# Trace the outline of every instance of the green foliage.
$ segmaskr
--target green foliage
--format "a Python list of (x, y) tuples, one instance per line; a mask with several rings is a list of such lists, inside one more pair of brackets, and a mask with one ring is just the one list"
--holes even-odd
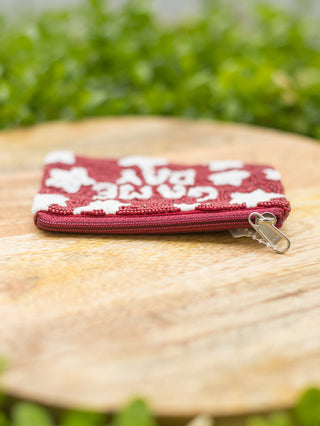
[(64, 413), (62, 422), (60, 426), (102, 426), (106, 425), (106, 416), (102, 414), (98, 413), (81, 411), (68, 411)]
[(256, 416), (252, 417), (247, 420), (247, 426), (320, 426), (320, 390), (316, 388), (310, 388), (303, 393), (292, 412), (277, 412), (267, 416)]
[(48, 409), (36, 404), (27, 402), (14, 402), (3, 408), (2, 413), (0, 410), (0, 426), (156, 426), (155, 421), (146, 404), (141, 400), (134, 400), (116, 414), (110, 422), (106, 414), (85, 411), (65, 410), (60, 410), (60, 412), (56, 410)]
[(8, 420), (7, 416), (3, 413), (0, 412), (0, 426), (10, 426), (9, 420)]
[[(8, 364), (7, 360), (1, 357), (0, 358), (0, 380), (3, 373), (4, 373), (8, 365)], [(5, 415), (0, 412), (0, 426), (7, 426)], [(5, 396), (2, 392), (0, 387), (0, 410), (3, 405), (5, 400)]]
[(102, 116), (128, 114), (154, 114), (236, 121), (250, 123), (292, 131), (320, 138), (320, 39), (317, 23), (308, 18), (270, 6), (247, 7), (248, 14), (224, 1), (208, 1), (204, 12), (191, 20), (170, 25), (156, 21), (148, 1), (130, 0), (123, 9), (113, 9), (105, 0), (89, 0), (80, 7), (56, 12), (50, 11), (13, 22), (8, 18), (0, 18), (0, 129), (57, 119), (76, 119), (91, 116)]
[(284, 412), (277, 412), (279, 413), (274, 413), (269, 416), (265, 417), (259, 416), (254, 416), (248, 419), (247, 424), (247, 426), (293, 426), (292, 420), (291, 419), (288, 413)]
[(296, 416), (299, 422), (303, 426), (320, 426), (320, 390), (315, 388), (311, 388), (304, 393), (301, 397), (299, 402), (295, 410)]
[[(16, 402), (12, 401), (0, 411), (0, 426), (156, 426), (158, 423), (154, 418), (147, 405), (141, 399), (137, 399), (128, 404), (111, 418), (105, 414), (83, 411), (58, 410), (48, 409), (36, 404), (18, 401)], [(320, 389), (312, 388), (302, 394), (295, 408), (289, 411), (276, 412), (266, 415), (237, 418), (235, 424), (246, 426), (320, 426)], [(231, 418), (228, 423), (224, 421), (221, 424), (226, 424), (232, 426), (233, 422)], [(218, 426), (220, 425), (219, 419), (216, 419), (214, 423)]]
[(14, 406), (12, 415), (13, 419), (13, 426), (53, 426), (54, 423), (51, 419), (49, 414), (46, 409), (38, 405), (26, 402), (19, 402)]
[(8, 364), (6, 359), (0, 357), (0, 375), (3, 374), (6, 369)]
[(151, 414), (148, 410), (145, 404), (142, 400), (135, 400), (116, 415), (113, 420), (111, 426), (157, 426)]

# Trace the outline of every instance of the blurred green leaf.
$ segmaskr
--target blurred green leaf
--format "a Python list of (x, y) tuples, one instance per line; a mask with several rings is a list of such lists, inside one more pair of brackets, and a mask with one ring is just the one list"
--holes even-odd
[(291, 426), (292, 424), (292, 420), (287, 412), (277, 412), (277, 413), (271, 414), (269, 418), (269, 424), (272, 426)]
[(267, 420), (261, 416), (253, 416), (249, 418), (248, 417), (246, 424), (248, 426), (268, 426), (269, 424)]
[(101, 426), (105, 425), (106, 415), (98, 413), (81, 411), (68, 411), (64, 414), (61, 426)]
[(293, 422), (288, 413), (284, 412), (276, 412), (267, 416), (253, 416), (248, 418), (247, 422), (247, 426), (293, 426)]
[(300, 426), (320, 426), (320, 390), (315, 388), (311, 388), (303, 393), (294, 411)]
[(38, 405), (31, 403), (21, 402), (14, 405), (12, 413), (13, 422), (13, 426), (53, 426), (54, 424), (50, 417), (48, 411), (44, 408)]
[[(6, 400), (5, 394), (2, 392), (1, 387), (1, 377), (2, 375), (5, 371), (7, 369), (8, 363), (6, 359), (0, 357), (0, 406), (1, 408), (4, 404)], [(5, 425), (6, 425), (5, 420), (6, 422), (4, 414), (1, 418), (1, 412), (0, 415), (0, 426)]]
[(118, 414), (116, 414), (110, 426), (155, 426), (156, 424), (147, 406), (144, 401), (140, 400), (136, 400), (131, 403), (123, 408)]
[(6, 369), (8, 365), (8, 361), (4, 358), (1, 358), (0, 356), (0, 375), (3, 374)]
[(7, 416), (3, 413), (0, 412), (0, 426), (10, 426), (9, 420), (8, 420)]

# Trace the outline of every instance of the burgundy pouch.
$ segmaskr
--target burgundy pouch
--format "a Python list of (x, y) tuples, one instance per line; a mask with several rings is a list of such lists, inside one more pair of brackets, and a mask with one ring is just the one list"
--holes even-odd
[(264, 228), (264, 234), (272, 232), (278, 234), (277, 240), (283, 235), (278, 229), (289, 214), (290, 205), (285, 196), (279, 172), (267, 165), (245, 164), (240, 161), (213, 161), (197, 165), (186, 165), (171, 163), (164, 159), (151, 157), (129, 156), (118, 159), (95, 159), (75, 155), (70, 151), (55, 151), (47, 155), (41, 187), (34, 200), (32, 211), (36, 225), (45, 230), (65, 232), (98, 233), (173, 233), (228, 230), (243, 228), (249, 228), (265, 239), (259, 232)]

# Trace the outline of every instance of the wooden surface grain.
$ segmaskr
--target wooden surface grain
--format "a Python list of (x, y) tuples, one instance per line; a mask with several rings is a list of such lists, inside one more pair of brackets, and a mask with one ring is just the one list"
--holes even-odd
[[(121, 118), (87, 121), (72, 124), (56, 123), (0, 134), (0, 355), (8, 359), (9, 367), (3, 378), (3, 387), (13, 394), (63, 406), (83, 406), (106, 410), (115, 409), (133, 395), (146, 396), (155, 412), (166, 415), (186, 415), (204, 412), (219, 414), (245, 413), (290, 405), (304, 387), (320, 382), (320, 145), (311, 140), (293, 135), (247, 126), (153, 118)], [(292, 241), (292, 247), (286, 255), (279, 255), (249, 239), (234, 239), (226, 232), (188, 235), (124, 236), (58, 234), (41, 231), (34, 226), (30, 209), (41, 178), (43, 157), (51, 149), (71, 149), (80, 154), (116, 157), (129, 154), (163, 156), (186, 164), (218, 159), (238, 159), (250, 162), (270, 163), (281, 171), (292, 211), (283, 228)]]

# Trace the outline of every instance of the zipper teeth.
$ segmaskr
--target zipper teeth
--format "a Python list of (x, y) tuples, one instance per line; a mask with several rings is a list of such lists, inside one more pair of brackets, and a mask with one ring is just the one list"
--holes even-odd
[[(175, 230), (179, 231), (216, 230), (214, 228), (225, 229), (237, 227), (233, 225), (249, 225), (246, 227), (250, 228), (248, 220), (248, 214), (245, 214), (241, 219), (238, 215), (234, 215), (224, 218), (214, 219), (190, 217), (187, 220), (179, 222), (161, 223), (152, 223), (148, 221), (140, 223), (132, 220), (124, 222), (124, 218), (119, 219), (118, 223), (103, 223), (81, 222), (55, 223), (45, 219), (40, 216), (36, 218), (36, 223), (40, 228), (51, 231), (70, 232), (98, 232), (121, 233), (147, 233), (153, 231), (160, 231)], [(279, 217), (281, 217), (281, 210), (275, 213)]]
[(239, 224), (247, 224), (248, 222), (246, 218), (243, 219), (225, 220), (207, 220), (202, 223), (196, 222), (198, 223), (186, 222), (182, 223), (152, 224), (144, 225), (133, 223), (124, 223), (120, 225), (97, 224), (97, 225), (88, 222), (84, 222), (80, 224), (76, 223), (70, 223), (65, 225), (61, 224), (54, 224), (43, 219), (38, 219), (37, 223), (42, 228), (49, 230), (53, 230), (67, 232), (80, 230), (93, 231), (110, 231), (127, 232), (136, 230), (141, 232), (155, 230), (179, 229), (190, 230), (195, 230), (204, 228), (212, 225), (227, 226)]

